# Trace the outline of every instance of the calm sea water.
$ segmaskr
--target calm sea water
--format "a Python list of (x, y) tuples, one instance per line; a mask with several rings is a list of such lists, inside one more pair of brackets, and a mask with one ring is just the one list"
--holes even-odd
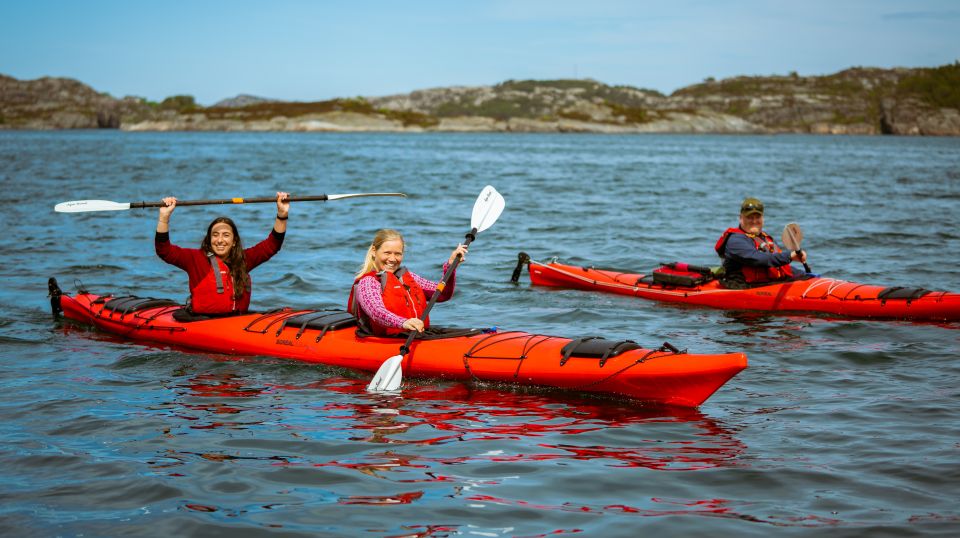
[[(839, 279), (960, 291), (960, 139), (840, 137), (316, 134), (52, 133), (0, 132), (0, 255), (0, 534), (10, 536), (635, 536), (640, 535), (957, 536), (960, 527), (960, 324), (847, 320), (677, 307), (616, 296), (515, 285), (508, 281), (518, 254), (645, 272), (664, 260), (716, 264), (711, 246), (748, 194), (766, 202), (768, 227), (776, 236), (787, 221), (802, 224), (813, 270)], [(367, 199), (293, 205), (284, 250), (255, 273), (254, 307), (330, 307), (344, 304), (351, 278), (375, 229), (388, 225), (407, 233), (409, 267), (429, 275), (468, 230), (473, 201), (486, 183), (503, 193), (508, 207), (496, 225), (479, 236), (459, 274), (456, 298), (433, 311), (435, 324), (508, 328), (568, 336), (604, 335), (654, 346), (666, 341), (695, 352), (746, 350), (751, 365), (697, 410), (650, 409), (636, 403), (560, 393), (409, 379), (401, 396), (369, 395), (362, 374), (259, 357), (235, 358), (134, 344), (50, 318), (45, 279), (55, 275), (70, 293), (77, 279), (92, 291), (184, 298), (187, 278), (152, 253), (156, 211), (56, 215), (53, 204), (73, 199), (142, 200), (269, 196), (279, 189), (301, 194), (402, 190), (409, 199)], [(211, 217), (224, 212), (238, 221), (248, 245), (266, 235), (273, 221), (273, 205), (178, 208), (171, 227), (174, 242), (195, 247)]]

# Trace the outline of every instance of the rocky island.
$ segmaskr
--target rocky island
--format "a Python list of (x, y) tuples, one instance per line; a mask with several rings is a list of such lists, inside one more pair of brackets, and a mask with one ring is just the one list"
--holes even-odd
[(158, 103), (137, 97), (115, 98), (72, 79), (47, 77), (26, 82), (0, 74), (0, 129), (68, 129), (109, 128), (135, 131), (346, 131), (429, 132), (745, 133), (878, 134), (960, 136), (960, 62), (933, 68), (853, 68), (824, 76), (747, 76), (718, 80), (708, 79), (665, 95), (657, 91), (627, 86), (612, 86), (588, 79), (544, 80), (510, 80), (491, 86), (433, 88), (392, 96), (344, 98), (312, 102), (277, 101), (243, 94), (203, 108), (190, 95), (172, 96)]

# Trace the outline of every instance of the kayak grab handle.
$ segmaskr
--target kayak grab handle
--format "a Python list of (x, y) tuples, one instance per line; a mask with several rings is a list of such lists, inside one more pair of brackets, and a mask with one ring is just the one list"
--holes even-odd
[(522, 271), (523, 265), (529, 263), (531, 259), (527, 253), (523, 252), (518, 252), (518, 261), (516, 266), (513, 271), (511, 279), (512, 282), (517, 283), (519, 282), (519, 278)]
[(661, 347), (660, 347), (659, 351), (670, 351), (676, 354), (685, 353), (685, 352), (686, 351), (682, 352), (677, 348), (668, 342), (665, 341)]
[(55, 277), (50, 277), (48, 280), (48, 297), (50, 298), (51, 312), (54, 319), (58, 319), (63, 312), (61, 304), (62, 291)]

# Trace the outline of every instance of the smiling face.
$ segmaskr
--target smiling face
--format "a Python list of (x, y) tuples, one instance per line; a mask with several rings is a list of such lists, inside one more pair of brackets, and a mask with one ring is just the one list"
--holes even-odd
[(752, 212), (754, 213), (740, 215), (740, 228), (750, 234), (757, 235), (762, 231), (764, 221), (762, 213)]
[(401, 239), (385, 240), (373, 253), (375, 267), (377, 271), (385, 270), (391, 272), (395, 272), (401, 266), (403, 257), (404, 247), (404, 243)]
[(211, 249), (216, 256), (220, 258), (224, 258), (233, 246), (235, 242), (235, 236), (232, 227), (227, 223), (223, 222), (219, 222), (212, 227), (210, 234), (210, 243)]

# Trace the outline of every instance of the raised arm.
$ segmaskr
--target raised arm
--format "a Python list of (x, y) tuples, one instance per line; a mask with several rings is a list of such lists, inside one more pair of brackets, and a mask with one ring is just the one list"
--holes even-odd
[(169, 232), (169, 221), (175, 209), (177, 201), (176, 197), (166, 197), (161, 200), (165, 205), (160, 207), (158, 213), (158, 221), (156, 231), (159, 233), (164, 233)]
[(792, 256), (790, 252), (769, 253), (757, 250), (751, 239), (744, 235), (740, 234), (731, 234), (726, 245), (726, 254), (741, 263), (745, 265), (756, 267), (778, 267), (789, 264)]
[(290, 207), (289, 194), (285, 192), (277, 192), (277, 212), (273, 230), (279, 233), (285, 233), (287, 226), (287, 221)]

